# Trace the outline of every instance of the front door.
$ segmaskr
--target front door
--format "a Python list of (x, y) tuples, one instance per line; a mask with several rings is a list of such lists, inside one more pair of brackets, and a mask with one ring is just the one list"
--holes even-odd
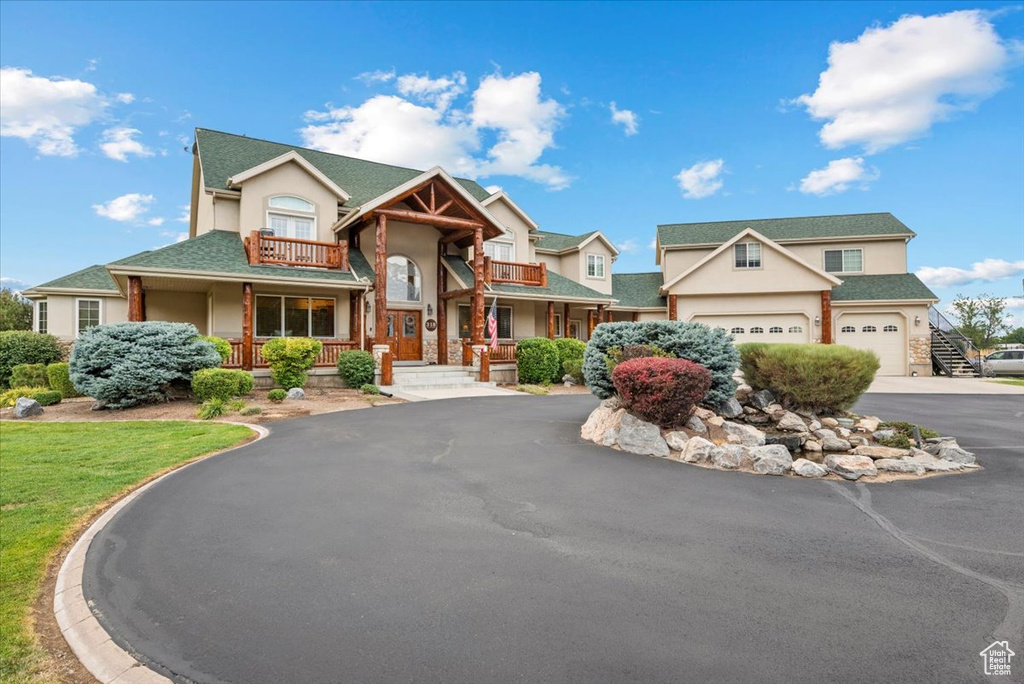
[(389, 310), (387, 314), (387, 322), (386, 341), (389, 345), (396, 361), (418, 361), (422, 359), (422, 335), (421, 312), (417, 310)]

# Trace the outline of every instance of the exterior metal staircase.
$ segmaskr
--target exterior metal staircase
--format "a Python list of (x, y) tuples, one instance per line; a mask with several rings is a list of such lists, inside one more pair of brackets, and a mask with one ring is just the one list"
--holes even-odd
[(951, 377), (981, 377), (980, 362), (981, 356), (980, 352), (967, 337), (960, 332), (944, 315), (932, 306), (929, 312), (929, 326), (931, 334), (931, 356), (934, 372), (939, 375), (945, 375)]

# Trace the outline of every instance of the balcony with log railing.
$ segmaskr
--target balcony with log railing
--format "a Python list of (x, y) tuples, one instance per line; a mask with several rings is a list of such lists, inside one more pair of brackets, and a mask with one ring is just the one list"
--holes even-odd
[(490, 283), (516, 284), (520, 285), (544, 287), (548, 287), (548, 280), (546, 264), (542, 263), (528, 263), (494, 260), (485, 256), (485, 282)]
[(335, 243), (277, 236), (265, 231), (251, 231), (250, 236), (245, 238), (245, 246), (249, 265), (277, 265), (329, 269), (349, 271), (348, 243), (344, 241)]

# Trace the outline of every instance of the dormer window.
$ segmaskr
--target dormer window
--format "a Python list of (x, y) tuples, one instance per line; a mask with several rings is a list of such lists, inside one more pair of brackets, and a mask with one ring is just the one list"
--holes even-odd
[(825, 250), (824, 255), (825, 270), (830, 273), (857, 273), (863, 271), (863, 250), (859, 248), (847, 249)]
[(761, 243), (753, 242), (734, 244), (734, 264), (736, 269), (757, 269), (761, 268)]
[(605, 259), (604, 255), (596, 254), (587, 254), (587, 277), (592, 278), (605, 279)]
[(293, 196), (277, 196), (268, 199), (267, 227), (278, 237), (312, 240), (316, 238), (316, 224), (315, 205), (307, 200)]

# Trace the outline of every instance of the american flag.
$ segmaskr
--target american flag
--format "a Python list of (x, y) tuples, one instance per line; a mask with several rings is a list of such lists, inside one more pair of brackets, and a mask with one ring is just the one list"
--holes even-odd
[(496, 305), (497, 299), (494, 298), (487, 317), (487, 330), (491, 349), (496, 350), (498, 347), (498, 331), (497, 312)]

